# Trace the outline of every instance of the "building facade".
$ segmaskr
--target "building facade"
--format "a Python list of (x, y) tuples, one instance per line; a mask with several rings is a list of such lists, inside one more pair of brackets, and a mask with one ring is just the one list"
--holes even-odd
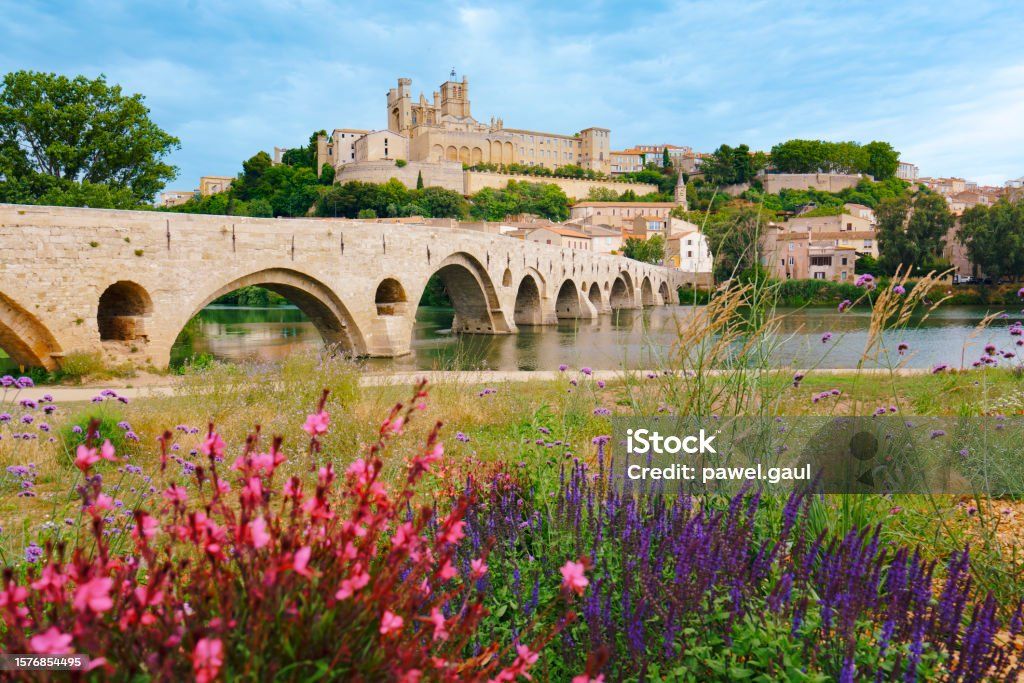
[(664, 224), (669, 220), (671, 211), (679, 205), (673, 202), (618, 202), (584, 201), (570, 207), (570, 221), (583, 225), (603, 225), (613, 228), (633, 230), (636, 226), (637, 219)]
[(455, 162), (468, 166), (484, 164), (539, 166), (552, 169), (571, 164), (606, 174), (611, 171), (610, 132), (608, 128), (589, 127), (572, 134), (566, 134), (506, 128), (502, 119), (493, 117), (485, 124), (472, 116), (468, 79), (456, 80), (453, 72), (452, 77), (441, 85), (430, 101), (421, 93), (416, 100), (411, 95), (411, 79), (399, 78), (396, 86), (387, 92), (387, 129), (378, 131), (338, 128), (329, 139), (325, 135), (318, 139), (318, 168), (327, 162), (337, 169), (353, 162), (391, 160), (431, 163)]
[(919, 175), (919, 168), (912, 163), (900, 161), (897, 168), (896, 177), (909, 182), (913, 182), (917, 180)]

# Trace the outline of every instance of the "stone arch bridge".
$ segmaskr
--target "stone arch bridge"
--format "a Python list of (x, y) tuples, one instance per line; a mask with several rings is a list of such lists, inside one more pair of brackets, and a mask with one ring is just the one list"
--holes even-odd
[(556, 247), (477, 232), (423, 226), (319, 219), (269, 219), (0, 204), (0, 345), (19, 365), (58, 368), (64, 355), (78, 351), (101, 351), (111, 358), (128, 357), (141, 365), (167, 366), (172, 345), (187, 322), (213, 299), (246, 285), (261, 285), (286, 297), (309, 317), (325, 340), (355, 355), (396, 356), (409, 353), (416, 306), (431, 275), (439, 275), (455, 305), (455, 331), (474, 334), (510, 334), (525, 325), (549, 325), (563, 318), (591, 319), (615, 309), (667, 304), (682, 283), (678, 271), (618, 257)]

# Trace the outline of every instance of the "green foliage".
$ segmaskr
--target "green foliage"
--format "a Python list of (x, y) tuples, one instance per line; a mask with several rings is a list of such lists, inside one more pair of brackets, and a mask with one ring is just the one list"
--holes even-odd
[(417, 174), (416, 190), (420, 190), (424, 189), (424, 183), (421, 169)]
[(668, 169), (671, 165), (671, 159), (667, 147), (663, 149), (662, 167)]
[(592, 187), (588, 192), (587, 201), (607, 201), (609, 202), (620, 201), (619, 193), (615, 192), (613, 189), (604, 187)]
[(87, 377), (101, 373), (104, 369), (104, 363), (100, 354), (95, 352), (69, 352), (62, 359), (60, 365), (60, 374), (62, 378), (72, 382), (78, 382)]
[(691, 212), (683, 215), (683, 218), (703, 227), (711, 252), (714, 256), (714, 273), (717, 280), (726, 280), (758, 265), (757, 260), (761, 229), (772, 215), (760, 207), (744, 202), (733, 201), (714, 213)]
[(362, 219), (373, 219), (377, 218), (376, 212), (372, 209), (363, 209), (358, 212), (356, 217)]
[(420, 300), (419, 305), (422, 306), (446, 308), (452, 308), (453, 304), (444, 286), (442, 279), (436, 273), (428, 281)]
[(318, 216), (355, 218), (365, 211), (372, 211), (375, 216), (393, 217), (417, 215), (439, 218), (463, 218), (468, 211), (465, 199), (459, 193), (439, 187), (429, 187), (411, 191), (400, 181), (394, 178), (383, 184), (368, 183), (354, 181), (327, 188), (316, 203), (315, 211)]
[(847, 188), (837, 193), (833, 193), (812, 189), (803, 190), (783, 189), (777, 194), (768, 194), (759, 188), (751, 188), (740, 196), (749, 201), (762, 204), (766, 208), (778, 213), (787, 212), (791, 213), (812, 204), (817, 207), (815, 215), (836, 215), (842, 212), (845, 203), (862, 204), (874, 209), (884, 200), (907, 196), (909, 184), (895, 177), (878, 183), (863, 177), (855, 188)]
[(991, 206), (979, 205), (964, 212), (957, 238), (966, 248), (971, 261), (986, 275), (996, 280), (1004, 276), (1019, 278), (1024, 274), (1024, 199), (1012, 203), (1004, 199)]
[[(65, 466), (72, 467), (77, 447), (85, 443), (89, 425), (94, 420), (98, 421), (97, 430), (98, 436), (94, 441), (95, 445), (109, 439), (119, 454), (130, 451), (124, 429), (118, 427), (118, 423), (126, 420), (123, 412), (115, 403), (105, 402), (94, 406), (90, 406), (71, 416), (60, 428), (58, 434), (67, 456)], [(78, 427), (79, 431), (74, 430)]]
[(878, 238), (880, 255), (879, 266), (883, 272), (892, 274), (902, 265), (904, 269), (912, 267), (922, 273), (943, 268), (942, 255), (947, 231), (953, 226), (954, 219), (944, 198), (934, 193), (919, 191), (912, 196), (883, 200), (876, 210)]
[(336, 174), (335, 168), (328, 163), (324, 163), (321, 168), (319, 178), (319, 185), (329, 186), (334, 185)]
[(570, 203), (563, 190), (555, 184), (532, 183), (523, 181), (510, 181), (505, 189), (484, 188), (470, 198), (470, 213), (473, 218), (480, 220), (499, 221), (510, 215), (525, 213), (538, 215), (554, 221), (562, 221), (568, 218)]
[(178, 171), (163, 159), (180, 145), (178, 139), (162, 130), (151, 120), (142, 94), (124, 95), (119, 85), (108, 85), (103, 76), (93, 79), (30, 71), (18, 71), (5, 74), (0, 91), (0, 187), (0, 200), (9, 201), (13, 198), (26, 203), (53, 203), (121, 208), (137, 206), (151, 200)]
[(746, 144), (742, 144), (734, 148), (723, 144), (717, 150), (702, 161), (701, 168), (706, 182), (712, 185), (723, 186), (752, 182), (758, 172), (766, 166), (767, 158), (762, 152), (752, 153)]
[(407, 165), (407, 161), (403, 159), (397, 159), (395, 162), (396, 167), (401, 168), (405, 167)]
[(664, 261), (665, 249), (665, 243), (664, 238), (660, 235), (656, 235), (646, 240), (637, 238), (628, 238), (623, 246), (622, 255), (628, 258), (652, 264), (660, 264)]
[(247, 286), (221, 296), (210, 304), (215, 305), (256, 306), (258, 307), (267, 306), (289, 305), (289, 301), (284, 297), (263, 287), (255, 286)]
[(281, 163), (290, 166), (307, 168), (314, 171), (317, 167), (316, 165), (317, 159), (317, 138), (321, 135), (326, 135), (326, 130), (320, 130), (312, 133), (306, 146), (299, 147), (286, 150), (282, 156)]
[(832, 142), (821, 140), (794, 139), (775, 145), (771, 151), (771, 164), (775, 171), (782, 173), (816, 173), (820, 172), (849, 174), (864, 173), (872, 176), (877, 180), (883, 180), (894, 177), (898, 167), (899, 153), (887, 142), (875, 141), (864, 145), (854, 142)]
[(629, 190), (630, 198), (625, 191), (619, 201), (671, 201), (677, 178), (671, 168), (659, 168), (655, 166), (646, 168), (641, 171), (622, 174), (621, 179), (631, 182), (638, 183), (652, 184), (658, 186), (657, 198), (650, 199), (646, 198), (642, 200)]
[[(846, 299), (856, 301), (865, 291), (848, 282), (835, 282), (817, 279), (792, 279), (779, 282), (775, 290), (776, 299), (779, 305), (789, 306), (821, 305), (838, 303)], [(872, 272), (867, 269), (863, 269), (859, 259), (857, 265), (858, 272)]]

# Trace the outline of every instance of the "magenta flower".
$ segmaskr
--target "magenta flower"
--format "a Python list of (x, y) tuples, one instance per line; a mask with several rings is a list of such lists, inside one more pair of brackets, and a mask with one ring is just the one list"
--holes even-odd
[(562, 585), (563, 589), (569, 592), (573, 592), (578, 595), (582, 595), (589, 584), (589, 580), (584, 575), (585, 569), (584, 565), (579, 562), (567, 561), (560, 569), (563, 578)]
[(562, 372), (566, 371), (568, 369), (568, 365), (564, 364), (560, 364), (558, 367), (559, 371)]
[(901, 285), (898, 284), (892, 287), (892, 292), (898, 295), (902, 295), (906, 293), (906, 289)]
[(71, 635), (62, 633), (57, 627), (52, 627), (46, 631), (38, 634), (32, 637), (29, 642), (29, 646), (33, 653), (44, 655), (63, 655), (72, 653), (71, 643), (73, 639)]
[(931, 370), (931, 374), (937, 374), (942, 372), (948, 369), (948, 364), (936, 364)]
[(582, 374), (589, 376), (592, 374), (592, 369), (589, 367), (582, 367), (581, 370)]
[(822, 335), (821, 340), (823, 344), (827, 343), (832, 337), (832, 333), (828, 332), (827, 332)]
[(848, 299), (844, 299), (838, 306), (838, 312), (842, 313), (843, 312), (848, 309), (852, 306), (852, 302)]
[(223, 662), (223, 645), (221, 639), (211, 638), (202, 638), (196, 644), (192, 657), (195, 679), (197, 683), (211, 683), (216, 680)]
[(325, 411), (319, 411), (319, 412), (308, 415), (302, 429), (312, 436), (314, 436), (326, 433), (330, 421), (329, 414)]

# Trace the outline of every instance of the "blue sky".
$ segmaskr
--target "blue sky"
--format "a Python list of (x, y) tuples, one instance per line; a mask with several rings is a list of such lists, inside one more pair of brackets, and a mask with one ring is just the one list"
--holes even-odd
[(1024, 175), (1024, 5), (1018, 1), (766, 2), (428, 2), (346, 3), (321, 0), (106, 2), (34, 2), (0, 0), (0, 71), (32, 69), (93, 76), (102, 73), (128, 90), (145, 94), (155, 120), (183, 141), (172, 160), (182, 171), (170, 187), (192, 189), (201, 174), (236, 174), (243, 159), (262, 149), (303, 144), (313, 129), (342, 127), (379, 128), (386, 126), (385, 93), (400, 75), (413, 78), (413, 92), (430, 94), (453, 67), (469, 76), (474, 116), (481, 120), (502, 115), (507, 126), (570, 133), (594, 124), (612, 129), (612, 148), (672, 142), (708, 152), (723, 142), (763, 149), (789, 137), (890, 141), (926, 175), (959, 175), (991, 184)]

